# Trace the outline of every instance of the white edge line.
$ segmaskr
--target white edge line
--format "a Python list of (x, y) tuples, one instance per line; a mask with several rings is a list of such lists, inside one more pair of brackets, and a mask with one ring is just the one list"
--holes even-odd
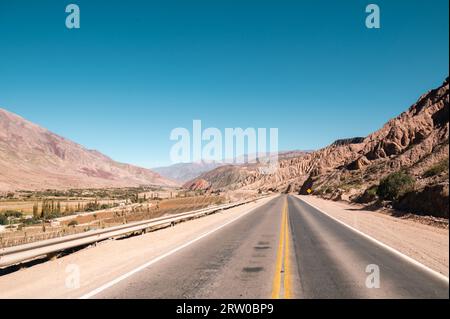
[(135, 274), (141, 271), (155, 263), (183, 249), (217, 231), (232, 223), (241, 218), (252, 212), (262, 205), (257, 205), (259, 206), (254, 207), (246, 212), (214, 229), (203, 234), (198, 237), (159, 256), (130, 271), (122, 275), (111, 281), (106, 283), (99, 287), (85, 294), (77, 299), (88, 299), (111, 287)]
[(434, 270), (414, 259), (387, 245), (380, 241), (355, 228), (332, 216), (316, 206), (299, 197), (296, 197), (303, 202), (319, 211), (320, 212), (325, 215), (346, 227), (362, 236), (371, 241), (393, 253), (405, 260), (415, 265), (448, 284), (449, 284), (449, 278), (446, 276)]

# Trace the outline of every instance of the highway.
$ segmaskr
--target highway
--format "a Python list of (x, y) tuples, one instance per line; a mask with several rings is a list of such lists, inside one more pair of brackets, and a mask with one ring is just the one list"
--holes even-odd
[(349, 228), (306, 203), (296, 196), (281, 195), (187, 244), (123, 276), (102, 285), (82, 295), (83, 298), (293, 298), (449, 298), (448, 282), (419, 264)]

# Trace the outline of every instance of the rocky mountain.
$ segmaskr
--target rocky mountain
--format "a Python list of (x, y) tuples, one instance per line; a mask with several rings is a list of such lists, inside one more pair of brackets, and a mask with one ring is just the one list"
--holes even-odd
[(82, 146), (57, 135), (10, 112), (0, 108), (0, 190), (5, 191), (21, 189), (31, 190), (38, 189), (96, 188), (101, 187), (118, 187), (148, 185), (177, 185), (174, 181), (164, 178), (159, 174), (147, 169), (127, 164), (117, 162), (97, 151), (87, 149)]
[[(193, 187), (197, 189), (202, 185), (211, 190), (235, 190), (239, 189), (248, 190), (281, 190), (287, 186), (292, 179), (303, 172), (304, 167), (295, 167), (295, 164), (289, 167), (284, 163), (294, 163), (305, 157), (310, 157), (311, 151), (285, 151), (278, 154), (279, 165), (273, 174), (270, 168), (263, 162), (269, 158), (262, 158), (260, 162), (252, 164), (243, 164), (237, 165), (230, 164), (222, 166), (202, 174), (196, 179), (190, 181), (184, 184), (184, 187), (190, 188)], [(274, 157), (273, 153), (270, 157)], [(200, 179), (200, 183), (196, 182)]]
[[(170, 166), (153, 168), (154, 171), (160, 174), (164, 177), (174, 180), (181, 183), (186, 183), (185, 187), (198, 189), (201, 188), (207, 188), (211, 185), (203, 181), (199, 183), (189, 183), (194, 181), (201, 175), (214, 170), (214, 169), (226, 166), (230, 168), (232, 166), (239, 166), (244, 167), (243, 165), (237, 164), (229, 164), (230, 160), (225, 160), (224, 162), (212, 161), (203, 161), (187, 163), (178, 163)], [(301, 151), (295, 150), (293, 151), (286, 151), (278, 153), (279, 158), (290, 158), (299, 156), (308, 152), (309, 151)], [(237, 157), (234, 161), (235, 163), (242, 162), (246, 162), (247, 155)], [(278, 154), (269, 154), (260, 158), (261, 161), (265, 160), (266, 162), (271, 157), (273, 157)], [(219, 173), (222, 170), (218, 170)]]
[(176, 181), (182, 183), (184, 183), (190, 180), (194, 179), (203, 173), (224, 165), (223, 163), (213, 161), (209, 162), (203, 161), (198, 162), (186, 163), (178, 163), (170, 166), (153, 168), (152, 170), (158, 173), (162, 176)]
[(308, 194), (308, 189), (314, 193), (332, 199), (341, 199), (363, 201), (370, 189), (377, 186), (383, 178), (395, 172), (406, 171), (414, 180), (414, 189), (396, 201), (397, 207), (415, 212), (448, 216), (448, 199), (449, 189), (448, 166), (449, 148), (449, 82), (448, 77), (441, 86), (428, 92), (420, 97), (417, 102), (406, 111), (388, 122), (379, 130), (364, 138), (341, 139), (320, 150), (280, 160), (276, 170), (269, 174), (259, 171), (257, 165), (237, 167), (224, 166), (203, 174), (199, 178), (204, 180), (203, 184), (213, 189), (225, 190), (242, 188), (243, 189), (284, 191), (289, 190)]

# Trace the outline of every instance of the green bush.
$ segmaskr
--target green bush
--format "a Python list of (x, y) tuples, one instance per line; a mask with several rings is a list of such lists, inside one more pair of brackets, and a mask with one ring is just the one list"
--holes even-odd
[(434, 165), (423, 174), (423, 178), (424, 176), (425, 178), (435, 176), (440, 174), (445, 171), (448, 171), (449, 169), (449, 159), (447, 158), (443, 160)]
[(377, 195), (381, 198), (387, 200), (395, 200), (404, 194), (412, 190), (413, 190), (415, 182), (414, 178), (405, 171), (401, 171), (390, 174), (386, 178), (382, 179), (376, 191)]
[(8, 224), (8, 220), (7, 216), (6, 216), (2, 214), (0, 214), (0, 225), (6, 225)]
[(22, 216), (22, 212), (13, 210), (8, 210), (2, 213), (7, 217), (20, 218)]
[(370, 196), (376, 196), (378, 191), (378, 187), (379, 186), (375, 185), (371, 187), (366, 190), (366, 193)]
[(38, 224), (42, 222), (38, 217), (34, 217), (29, 219), (22, 218), (24, 219), (21, 219), (21, 223), (26, 226)]
[(11, 210), (6, 210), (8, 211), (1, 212), (0, 215), (0, 225), (5, 225), (9, 224), (9, 222), (8, 218), (9, 218), (13, 220), (21, 217), (22, 216), (22, 212)]

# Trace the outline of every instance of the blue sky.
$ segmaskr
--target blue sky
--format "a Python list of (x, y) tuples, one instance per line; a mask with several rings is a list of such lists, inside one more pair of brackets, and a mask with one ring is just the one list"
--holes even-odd
[[(99, 150), (117, 160), (147, 167), (170, 164), (169, 151), (174, 142), (169, 140), (170, 131), (176, 127), (192, 127), (192, 119), (201, 119), (204, 127), (279, 127), (279, 149), (317, 149), (339, 138), (366, 135), (409, 107), (424, 92), (441, 84), (448, 75), (448, 0), (418, 1), (301, 0), (293, 1), (247, 1), (243, 0), (185, 1), (114, 1), (72, 0), (81, 8), (81, 29), (71, 31), (65, 27), (65, 6), (72, 2), (43, 0), (38, 1), (2, 0), (0, 4), (0, 106), (18, 114), (86, 147)], [(365, 6), (370, 3), (379, 4), (381, 11), (381, 30), (365, 28)]]

